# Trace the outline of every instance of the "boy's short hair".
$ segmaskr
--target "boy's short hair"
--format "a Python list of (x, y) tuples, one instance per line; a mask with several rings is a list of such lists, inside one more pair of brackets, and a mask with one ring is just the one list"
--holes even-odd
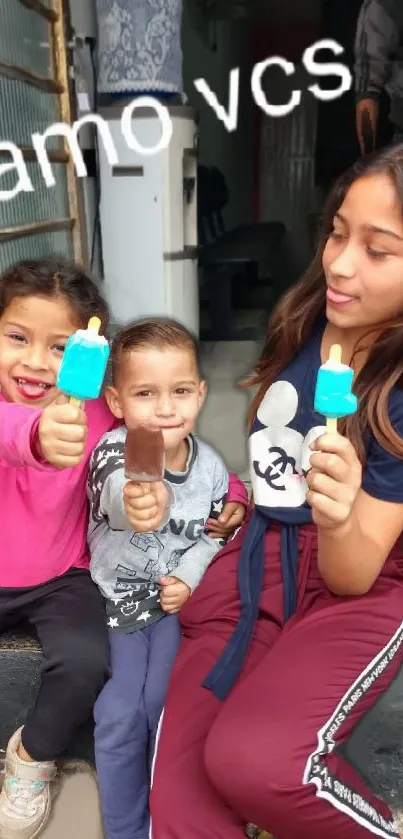
[(200, 354), (200, 349), (198, 340), (189, 330), (176, 320), (166, 317), (154, 317), (137, 320), (129, 324), (118, 332), (113, 340), (111, 352), (111, 369), (112, 381), (115, 385), (125, 356), (133, 351), (149, 348), (157, 349), (172, 348), (180, 349), (190, 352), (194, 357), (198, 374), (201, 375)]

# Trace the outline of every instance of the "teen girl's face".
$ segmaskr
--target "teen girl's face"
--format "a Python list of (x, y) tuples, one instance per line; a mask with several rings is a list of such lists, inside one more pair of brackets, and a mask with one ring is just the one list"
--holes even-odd
[(0, 318), (0, 390), (5, 399), (10, 402), (42, 408), (49, 404), (56, 396), (56, 379), (66, 343), (69, 337), (78, 327), (73, 311), (67, 301), (62, 298), (44, 298), (33, 296), (15, 297)]
[(334, 219), (334, 228), (327, 242), (323, 255), (323, 265), (327, 286), (326, 314), (328, 321), (338, 328), (349, 329), (364, 329), (388, 321), (403, 311), (403, 215), (392, 180), (387, 175), (374, 175), (361, 178), (352, 185)]

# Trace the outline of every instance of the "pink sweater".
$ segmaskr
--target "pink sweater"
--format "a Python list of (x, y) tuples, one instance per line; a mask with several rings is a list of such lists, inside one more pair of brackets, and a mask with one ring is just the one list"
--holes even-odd
[(78, 466), (60, 470), (50, 465), (38, 462), (32, 453), (31, 442), (35, 435), (41, 412), (32, 408), (4, 402), (0, 394), (0, 496), (2, 509), (0, 537), (0, 587), (21, 587), (37, 585), (63, 574), (73, 567), (89, 567), (89, 554), (87, 544), (87, 529), (88, 519), (86, 485), (91, 453), (101, 436), (115, 425), (116, 421), (102, 399), (87, 403), (88, 433), (85, 456)]
[[(41, 412), (32, 408), (5, 402), (0, 393), (0, 503), (1, 507), (0, 550), (0, 587), (26, 587), (38, 585), (63, 574), (73, 567), (89, 568), (89, 554), (87, 542), (88, 508), (86, 486), (90, 456), (102, 435), (117, 424), (103, 399), (87, 402), (88, 433), (85, 456), (78, 466), (60, 470), (34, 459), (31, 445), (36, 433)], [(237, 476), (231, 475), (228, 499), (247, 504), (247, 494), (244, 486)]]

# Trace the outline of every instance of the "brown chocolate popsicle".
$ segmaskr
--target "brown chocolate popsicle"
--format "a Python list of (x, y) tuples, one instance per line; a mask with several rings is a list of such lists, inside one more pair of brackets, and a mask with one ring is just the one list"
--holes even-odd
[(161, 429), (155, 429), (142, 425), (136, 427), (128, 430), (125, 445), (125, 477), (129, 480), (137, 482), (154, 482), (163, 480), (165, 459), (163, 435)]

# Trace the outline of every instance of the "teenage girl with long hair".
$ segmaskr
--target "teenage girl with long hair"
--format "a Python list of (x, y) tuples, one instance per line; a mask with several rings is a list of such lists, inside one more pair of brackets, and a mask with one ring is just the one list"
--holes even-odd
[[(336, 184), (324, 211), (324, 236), (308, 273), (279, 304), (271, 319), (266, 346), (251, 383), (258, 387), (252, 406), (249, 446), (254, 503), (248, 521), (214, 561), (197, 591), (181, 613), (183, 640), (168, 692), (155, 765), (151, 798), (152, 839), (242, 839), (248, 821), (284, 839), (367, 839), (371, 836), (398, 837), (398, 830), (388, 806), (371, 793), (342, 750), (357, 723), (397, 677), (403, 660), (403, 552), (399, 542), (403, 521), (403, 154), (402, 144), (358, 163)], [(339, 433), (326, 433), (324, 418), (313, 411), (317, 371), (335, 342), (342, 345), (343, 361), (354, 368), (354, 390), (359, 400), (359, 412), (339, 424)]]

